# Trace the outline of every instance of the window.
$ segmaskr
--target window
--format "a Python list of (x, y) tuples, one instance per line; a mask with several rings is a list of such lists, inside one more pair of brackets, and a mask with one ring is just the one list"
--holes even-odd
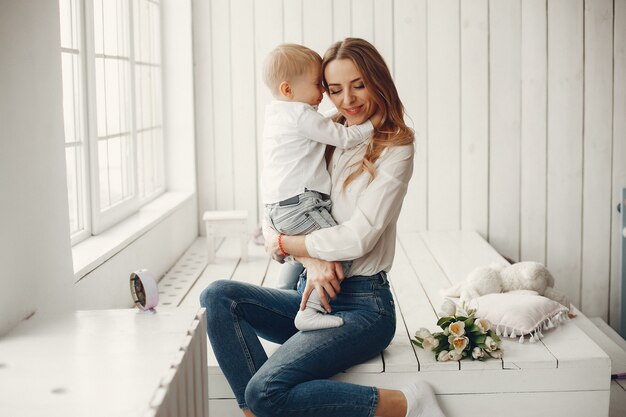
[(60, 6), (66, 159), (72, 244), (89, 236), (99, 233), (135, 212), (144, 204), (164, 192), (164, 166), (161, 99), (161, 55), (160, 4), (155, 0), (59, 0)]

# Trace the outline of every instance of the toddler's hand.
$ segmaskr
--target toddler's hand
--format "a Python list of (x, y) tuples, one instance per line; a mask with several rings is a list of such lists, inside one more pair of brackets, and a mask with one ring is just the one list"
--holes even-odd
[(262, 226), (263, 234), (265, 242), (265, 249), (267, 254), (273, 259), (280, 263), (284, 263), (284, 258), (282, 255), (278, 245), (278, 237), (279, 235), (277, 231), (264, 221)]

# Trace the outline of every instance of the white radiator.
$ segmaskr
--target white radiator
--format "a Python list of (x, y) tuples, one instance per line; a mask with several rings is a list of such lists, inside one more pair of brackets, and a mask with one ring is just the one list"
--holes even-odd
[(170, 417), (179, 417), (183, 416), (198, 417), (208, 417), (208, 385), (206, 319), (203, 311), (189, 329), (175, 361), (163, 379), (150, 404), (151, 409), (143, 416)]

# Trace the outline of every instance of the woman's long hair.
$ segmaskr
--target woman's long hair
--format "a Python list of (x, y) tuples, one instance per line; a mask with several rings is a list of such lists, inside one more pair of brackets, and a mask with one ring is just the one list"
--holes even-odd
[[(360, 72), (365, 86), (369, 90), (373, 100), (382, 113), (382, 119), (380, 125), (376, 127), (372, 139), (366, 149), (363, 159), (356, 163), (357, 167), (346, 179), (343, 185), (343, 189), (366, 170), (370, 176), (369, 183), (376, 177), (376, 170), (374, 164), (387, 147), (406, 145), (414, 141), (413, 130), (404, 123), (404, 108), (386, 63), (374, 46), (365, 40), (357, 38), (346, 38), (345, 40), (332, 44), (323, 57), (322, 68), (323, 86), (329, 94), (328, 84), (324, 75), (326, 67), (332, 61), (342, 59), (350, 59)], [(341, 116), (338, 121), (345, 122), (345, 117)]]

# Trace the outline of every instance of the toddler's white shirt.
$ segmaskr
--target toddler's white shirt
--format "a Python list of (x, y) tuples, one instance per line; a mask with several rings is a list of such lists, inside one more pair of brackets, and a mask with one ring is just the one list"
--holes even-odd
[(303, 103), (274, 100), (266, 108), (263, 141), (263, 151), (264, 163), (262, 179), (263, 200), (265, 204), (275, 203), (302, 193), (307, 189), (330, 195), (331, 185), (330, 176), (326, 168), (324, 156), (327, 144), (344, 149), (354, 147), (368, 138), (373, 131), (373, 125), (369, 120), (363, 124), (347, 127), (334, 122), (320, 113), (313, 106)]

